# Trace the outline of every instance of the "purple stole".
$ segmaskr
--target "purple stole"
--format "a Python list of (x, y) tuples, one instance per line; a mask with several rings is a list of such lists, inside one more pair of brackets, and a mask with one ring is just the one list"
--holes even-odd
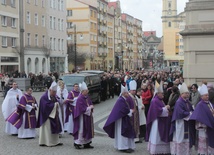
[(92, 114), (89, 116), (84, 114), (89, 106), (92, 105), (92, 102), (88, 96), (84, 96), (81, 94), (80, 94), (76, 102), (76, 107), (74, 111), (74, 119), (73, 117), (74, 124), (74, 128), (73, 132), (74, 140), (78, 139), (79, 131), (80, 115), (83, 115), (83, 138), (87, 139), (88, 140), (94, 137), (94, 129), (93, 118)]
[(37, 125), (37, 127), (41, 127), (47, 120), (48, 119), (50, 120), (51, 132), (53, 134), (59, 134), (62, 130), (59, 118), (58, 110), (56, 113), (56, 114), (55, 118), (50, 118), (49, 116), (51, 113), (55, 105), (55, 102), (60, 102), (58, 101), (56, 96), (52, 97), (50, 97), (51, 99), (50, 101), (48, 97), (48, 91), (50, 90), (47, 90), (43, 95), (40, 100), (39, 111)]
[(21, 98), (16, 110), (7, 118), (7, 121), (11, 123), (13, 125), (18, 129), (20, 128), (23, 122), (23, 116), (25, 112), (25, 124), (24, 128), (26, 129), (31, 128), (36, 128), (36, 116), (35, 109), (33, 109), (29, 112), (25, 110), (27, 104), (28, 105), (32, 106), (32, 103), (36, 104), (36, 101), (34, 97), (30, 95), (26, 94), (24, 94)]
[(165, 105), (163, 101), (156, 95), (152, 100), (150, 106), (147, 117), (146, 141), (149, 141), (150, 134), (152, 126), (153, 121), (158, 120), (158, 133), (159, 131), (161, 141), (168, 143), (170, 140), (169, 132), (170, 130), (171, 117), (170, 116), (166, 117), (160, 117), (162, 113), (163, 109), (162, 109)]
[(72, 92), (71, 90), (67, 98), (66, 103), (66, 110), (65, 115), (66, 113), (65, 122), (66, 123), (67, 123), (69, 118), (69, 115), (73, 114), (72, 115), (74, 116), (73, 112), (74, 110), (74, 106), (73, 106), (69, 103), (72, 103), (74, 98), (79, 96), (80, 92), (77, 92), (73, 90)]

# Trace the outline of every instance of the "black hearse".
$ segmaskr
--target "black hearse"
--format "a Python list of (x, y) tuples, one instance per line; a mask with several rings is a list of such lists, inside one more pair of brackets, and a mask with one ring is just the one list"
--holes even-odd
[(101, 99), (100, 93), (101, 89), (101, 80), (99, 75), (97, 74), (92, 74), (83, 73), (79, 74), (71, 74), (63, 75), (61, 78), (64, 82), (68, 91), (70, 92), (73, 88), (73, 85), (76, 83), (82, 83), (84, 81), (86, 84), (88, 88), (89, 92), (89, 97), (91, 98), (92, 102), (100, 103)]

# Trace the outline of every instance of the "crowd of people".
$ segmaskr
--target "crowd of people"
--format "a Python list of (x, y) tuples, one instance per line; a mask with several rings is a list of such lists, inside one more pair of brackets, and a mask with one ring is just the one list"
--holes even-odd
[[(102, 100), (119, 96), (103, 128), (110, 138), (115, 138), (114, 148), (125, 153), (130, 153), (134, 152), (137, 143), (142, 143), (147, 142), (148, 146), (148, 150), (150, 154), (190, 155), (194, 147), (199, 155), (214, 155), (214, 145), (213, 141), (214, 131), (214, 91), (213, 84), (202, 81), (199, 87), (196, 83), (187, 86), (183, 80), (181, 72), (148, 71), (140, 70), (124, 72), (122, 71), (106, 72), (101, 76), (101, 93)], [(8, 92), (5, 98), (2, 106), (4, 117), (7, 123), (5, 132), (9, 134), (18, 134), (19, 138), (35, 138), (35, 127), (40, 128), (39, 137), (39, 142), (40, 146), (51, 146), (62, 145), (58, 138), (66, 131), (74, 136), (74, 146), (76, 149), (89, 148), (94, 148), (91, 144), (94, 136), (93, 119), (93, 104), (88, 96), (88, 91), (87, 86), (84, 82), (80, 84), (75, 83), (72, 91), (68, 92), (63, 81), (54, 79), (49, 88), (41, 98), (39, 104), (32, 95), (32, 89), (30, 86), (24, 95), (20, 93), (15, 82), (13, 82), (12, 87)], [(38, 119), (36, 120), (35, 110), (39, 109)], [(8, 102), (14, 103), (8, 108)], [(29, 115), (35, 116), (28, 120)]]

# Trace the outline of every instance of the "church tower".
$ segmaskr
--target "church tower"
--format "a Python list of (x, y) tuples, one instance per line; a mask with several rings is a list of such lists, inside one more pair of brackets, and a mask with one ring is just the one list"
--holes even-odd
[(162, 0), (162, 18), (161, 16), (162, 20), (162, 28), (164, 32), (164, 29), (173, 28), (177, 28), (177, 21), (176, 23), (177, 19), (176, 21), (177, 17), (177, 0)]

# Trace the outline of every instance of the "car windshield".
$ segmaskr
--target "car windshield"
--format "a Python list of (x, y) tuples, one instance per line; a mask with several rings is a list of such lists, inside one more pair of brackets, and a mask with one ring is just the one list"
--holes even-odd
[(66, 85), (72, 85), (72, 87), (75, 83), (79, 83), (78, 84), (83, 82), (84, 81), (84, 77), (82, 76), (65, 76), (63, 77), (62, 78), (62, 79)]

